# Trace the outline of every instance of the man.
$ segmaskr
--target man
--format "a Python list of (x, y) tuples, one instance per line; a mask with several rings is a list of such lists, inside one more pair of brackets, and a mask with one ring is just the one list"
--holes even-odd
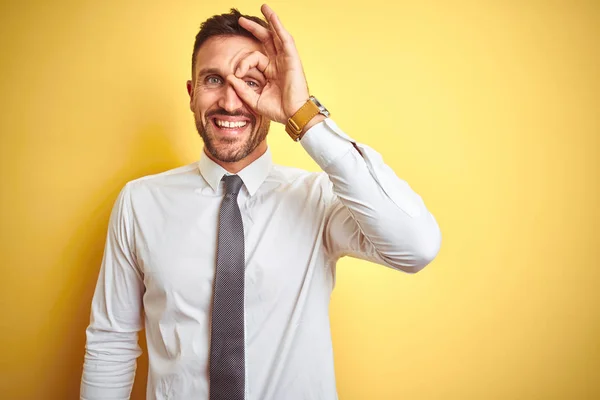
[[(105, 252), (92, 305), (81, 390), (81, 399), (128, 399), (140, 350), (137, 335), (145, 323), (149, 356), (147, 399), (305, 400), (337, 398), (328, 312), (330, 296), (335, 283), (336, 261), (347, 254), (406, 272), (418, 272), (436, 256), (441, 242), (438, 225), (418, 195), (385, 164), (376, 151), (353, 141), (337, 127), (317, 100), (309, 97), (307, 84), (293, 39), (270, 8), (264, 4), (261, 10), (268, 23), (254, 17), (243, 17), (236, 10), (206, 20), (196, 38), (192, 62), (192, 79), (187, 82), (191, 110), (205, 146), (199, 162), (129, 182), (121, 191), (111, 215)], [(301, 145), (325, 172), (313, 173), (272, 164), (266, 138), (270, 121), (286, 124), (286, 132)]]

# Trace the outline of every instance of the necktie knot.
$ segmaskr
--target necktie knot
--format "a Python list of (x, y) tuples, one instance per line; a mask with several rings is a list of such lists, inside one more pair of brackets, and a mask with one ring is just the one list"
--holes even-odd
[(229, 195), (233, 195), (237, 196), (243, 184), (243, 182), (241, 178), (237, 175), (226, 175), (221, 179), (225, 182), (226, 190), (226, 194)]

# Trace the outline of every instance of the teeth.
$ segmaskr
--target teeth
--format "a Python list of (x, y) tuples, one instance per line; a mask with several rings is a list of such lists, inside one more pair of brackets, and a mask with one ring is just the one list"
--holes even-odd
[(215, 119), (216, 125), (220, 126), (221, 127), (234, 128), (238, 128), (243, 127), (247, 125), (247, 121), (239, 121), (235, 122), (225, 121)]

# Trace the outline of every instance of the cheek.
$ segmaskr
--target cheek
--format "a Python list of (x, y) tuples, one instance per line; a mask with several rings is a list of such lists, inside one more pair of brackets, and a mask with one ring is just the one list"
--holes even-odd
[(194, 99), (193, 103), (193, 107), (196, 114), (200, 114), (203, 118), (207, 111), (216, 106), (217, 101), (216, 96), (212, 96), (208, 93), (204, 93), (198, 90), (197, 95)]
[(206, 114), (210, 109), (205, 105), (200, 103), (196, 103), (195, 105), (194, 103), (194, 114), (195, 114), (197, 118), (201, 118), (201, 122), (205, 122), (206, 118), (205, 119)]

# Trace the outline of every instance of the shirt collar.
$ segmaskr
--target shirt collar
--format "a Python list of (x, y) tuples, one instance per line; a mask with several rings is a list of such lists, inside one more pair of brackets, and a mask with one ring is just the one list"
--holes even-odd
[[(272, 163), (272, 155), (268, 147), (264, 154), (236, 174), (242, 179), (250, 195), (253, 196), (267, 177), (270, 171)], [(203, 177), (210, 186), (216, 192), (224, 175), (231, 174), (207, 156), (203, 149), (198, 165), (200, 172)]]

